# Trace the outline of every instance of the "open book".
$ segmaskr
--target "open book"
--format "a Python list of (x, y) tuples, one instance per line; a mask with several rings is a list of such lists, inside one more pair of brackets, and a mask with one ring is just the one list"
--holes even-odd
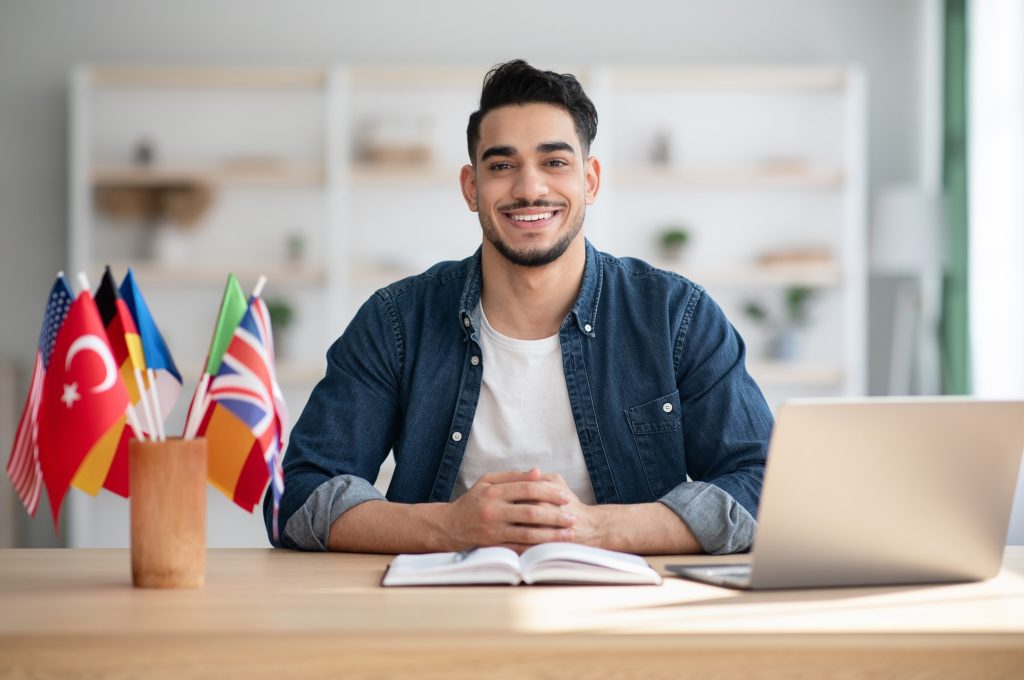
[(652, 568), (640, 556), (570, 543), (546, 543), (531, 547), (519, 555), (511, 549), (500, 547), (479, 548), (466, 554), (458, 553), (404, 554), (396, 556), (389, 566), (382, 581), (382, 586), (434, 585), (547, 583), (616, 584), (659, 585), (662, 581), (660, 574)]

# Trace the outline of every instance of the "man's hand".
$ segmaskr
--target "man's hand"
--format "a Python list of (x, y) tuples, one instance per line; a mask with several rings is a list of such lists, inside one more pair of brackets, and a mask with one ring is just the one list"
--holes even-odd
[(575, 535), (573, 539), (560, 539), (593, 546), (605, 547), (606, 542), (603, 523), (600, 518), (600, 506), (590, 506), (583, 503), (571, 489), (561, 475), (557, 473), (544, 473), (539, 476), (541, 480), (557, 487), (568, 497), (568, 501), (564, 507), (564, 511), (575, 517), (576, 521), (573, 527)]
[(526, 472), (503, 472), (484, 475), (461, 497), (449, 504), (446, 525), (449, 541), (454, 549), (482, 546), (502, 545), (520, 551), (536, 544), (557, 541), (573, 541), (576, 537), (574, 527), (578, 520), (568, 508), (573, 500), (582, 505), (565, 484), (542, 478), (540, 470), (532, 469)]

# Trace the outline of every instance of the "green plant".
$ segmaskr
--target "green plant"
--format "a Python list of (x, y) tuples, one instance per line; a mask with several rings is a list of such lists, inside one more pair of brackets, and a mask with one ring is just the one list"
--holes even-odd
[(272, 327), (277, 331), (282, 332), (290, 326), (294, 319), (295, 313), (291, 304), (284, 300), (280, 299), (266, 299), (265, 302), (269, 314)]
[(665, 228), (659, 235), (659, 244), (664, 248), (668, 249), (685, 247), (690, 239), (690, 234), (688, 230), (682, 227), (676, 227), (674, 226)]
[(783, 300), (784, 316), (780, 319), (774, 319), (765, 306), (757, 301), (748, 301), (744, 304), (743, 311), (746, 316), (754, 321), (777, 329), (794, 328), (805, 325), (809, 319), (809, 305), (815, 294), (815, 289), (801, 286), (791, 286), (784, 291)]

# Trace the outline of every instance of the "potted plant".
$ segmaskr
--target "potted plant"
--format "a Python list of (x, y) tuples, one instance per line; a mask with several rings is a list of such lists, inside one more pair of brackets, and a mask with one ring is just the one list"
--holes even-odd
[(770, 332), (769, 355), (772, 359), (785, 360), (793, 360), (798, 354), (798, 333), (809, 321), (809, 305), (815, 294), (814, 289), (801, 286), (793, 286), (786, 289), (783, 294), (783, 313), (781, 318), (774, 317), (763, 304), (757, 301), (746, 301), (743, 310), (745, 315), (756, 323), (766, 326)]
[(288, 301), (281, 299), (269, 298), (265, 300), (270, 320), (274, 339), (276, 358), (286, 358), (289, 353), (289, 330), (295, 318), (295, 310)]
[(682, 226), (676, 225), (671, 225), (662, 230), (658, 236), (658, 245), (663, 259), (670, 262), (677, 262), (681, 261), (686, 248), (691, 238), (689, 230)]

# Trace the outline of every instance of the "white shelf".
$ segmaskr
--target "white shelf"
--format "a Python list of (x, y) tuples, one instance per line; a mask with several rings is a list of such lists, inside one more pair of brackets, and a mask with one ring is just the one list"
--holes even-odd
[(393, 184), (393, 183), (443, 186), (447, 185), (456, 190), (458, 186), (461, 166), (445, 167), (433, 165), (414, 165), (357, 163), (351, 165), (349, 171), (349, 179), (353, 184), (362, 185)]
[(318, 67), (265, 66), (261, 67), (199, 67), (125, 66), (95, 66), (88, 70), (89, 83), (95, 88), (202, 88), (321, 89), (327, 84), (327, 71)]
[(844, 181), (843, 172), (837, 168), (822, 168), (776, 169), (768, 167), (734, 168), (690, 168), (624, 167), (610, 174), (612, 181), (622, 187), (647, 186), (662, 188), (668, 186), (742, 188), (780, 188), (834, 190), (842, 188)]
[(710, 268), (690, 267), (685, 264), (655, 262), (656, 265), (664, 269), (677, 272), (699, 284), (710, 287), (751, 287), (762, 286), (826, 288), (840, 285), (842, 281), (842, 271), (836, 263), (738, 266), (714, 269)]
[(760, 384), (768, 386), (783, 386), (833, 388), (839, 387), (842, 383), (844, 378), (842, 369), (838, 364), (824, 361), (817, 362), (811, 361), (748, 361), (747, 366), (749, 372)]
[(323, 186), (325, 174), (322, 166), (307, 164), (288, 164), (268, 163), (261, 164), (233, 166), (229, 164), (208, 167), (166, 166), (143, 167), (121, 166), (100, 166), (93, 170), (91, 179), (94, 187), (153, 187), (173, 185), (231, 185), (264, 187), (283, 186)]
[(625, 88), (667, 88), (676, 89), (699, 88), (725, 88), (834, 91), (841, 89), (846, 83), (846, 75), (843, 69), (829, 66), (816, 67), (802, 66), (698, 67), (649, 67), (639, 68), (631, 67), (610, 69), (610, 76), (615, 86)]
[(121, 272), (131, 266), (140, 285), (192, 285), (205, 286), (210, 285), (223, 286), (229, 273), (234, 273), (243, 285), (254, 284), (261, 275), (267, 276), (269, 286), (319, 286), (327, 281), (326, 268), (306, 265), (301, 266), (269, 265), (263, 267), (249, 264), (243, 267), (227, 265), (198, 265), (127, 262), (111, 262), (91, 266), (92, 271), (102, 270), (103, 264), (109, 264), (114, 271)]

